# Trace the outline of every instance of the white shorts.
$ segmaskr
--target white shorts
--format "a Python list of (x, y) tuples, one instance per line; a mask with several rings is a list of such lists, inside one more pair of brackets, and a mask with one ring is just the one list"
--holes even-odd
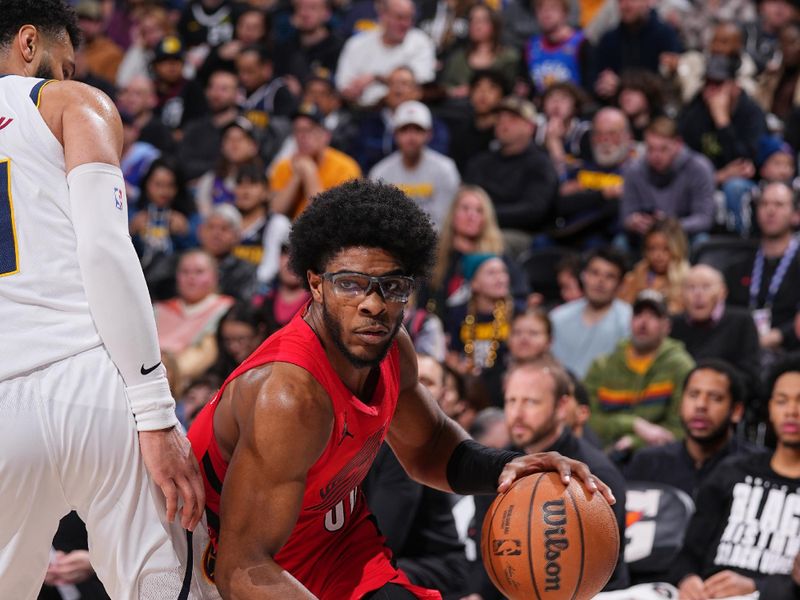
[(112, 600), (183, 600), (203, 598), (197, 579), (193, 576), (187, 536), (177, 521), (166, 524), (164, 497), (148, 476), (139, 451), (138, 437), (119, 373), (103, 347), (98, 347), (16, 378), (0, 382), (0, 576), (0, 599), (24, 600), (37, 598), (49, 560), (49, 549), (60, 519), (71, 510), (76, 510), (87, 526), (91, 563)]

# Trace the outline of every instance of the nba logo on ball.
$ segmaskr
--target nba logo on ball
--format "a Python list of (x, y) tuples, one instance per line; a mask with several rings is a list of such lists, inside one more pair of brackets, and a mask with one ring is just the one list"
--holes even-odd
[(600, 493), (589, 494), (575, 478), (565, 487), (558, 473), (539, 473), (518, 479), (507, 492), (497, 497), (490, 507), (483, 525), (481, 551), (486, 570), (495, 585), (509, 600), (588, 600), (601, 591), (613, 573), (619, 554), (619, 531), (614, 512)]
[(123, 210), (123, 191), (119, 188), (114, 187), (114, 195), (115, 205), (118, 210)]

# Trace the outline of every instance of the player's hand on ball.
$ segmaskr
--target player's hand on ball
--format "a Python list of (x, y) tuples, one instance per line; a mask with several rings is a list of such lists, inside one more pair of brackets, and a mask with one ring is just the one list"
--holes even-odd
[(186, 529), (193, 530), (201, 518), (205, 503), (205, 493), (199, 468), (188, 439), (174, 426), (167, 430), (139, 432), (140, 446), (145, 465), (151, 477), (163, 492), (166, 499), (167, 517), (168, 522), (172, 522), (176, 516), (179, 497), (183, 502), (181, 513), (181, 525)]
[(731, 596), (737, 596), (746, 595), (756, 591), (755, 583), (752, 579), (729, 570), (725, 570), (717, 573), (706, 579), (704, 584), (708, 598), (723, 598)]
[(518, 457), (506, 464), (499, 478), (498, 492), (503, 493), (507, 491), (515, 480), (525, 475), (545, 471), (555, 471), (560, 473), (562, 482), (567, 486), (573, 475), (581, 479), (591, 493), (599, 491), (612, 506), (616, 501), (609, 487), (590, 472), (589, 468), (582, 462), (568, 458), (556, 452), (543, 452)]

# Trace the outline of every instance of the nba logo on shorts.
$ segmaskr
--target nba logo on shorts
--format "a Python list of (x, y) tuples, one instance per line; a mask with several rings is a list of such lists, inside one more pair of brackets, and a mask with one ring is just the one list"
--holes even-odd
[(119, 188), (114, 187), (114, 195), (115, 205), (118, 211), (123, 209), (123, 191)]

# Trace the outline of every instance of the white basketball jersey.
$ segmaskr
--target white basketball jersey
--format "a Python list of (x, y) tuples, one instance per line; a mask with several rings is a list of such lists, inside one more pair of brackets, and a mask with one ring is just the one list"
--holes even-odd
[(38, 105), (44, 80), (9, 75), (0, 78), (0, 328), (0, 380), (7, 379), (99, 345), (101, 340), (91, 317), (76, 254), (76, 241), (72, 223), (65, 169), (64, 150), (39, 114)]

